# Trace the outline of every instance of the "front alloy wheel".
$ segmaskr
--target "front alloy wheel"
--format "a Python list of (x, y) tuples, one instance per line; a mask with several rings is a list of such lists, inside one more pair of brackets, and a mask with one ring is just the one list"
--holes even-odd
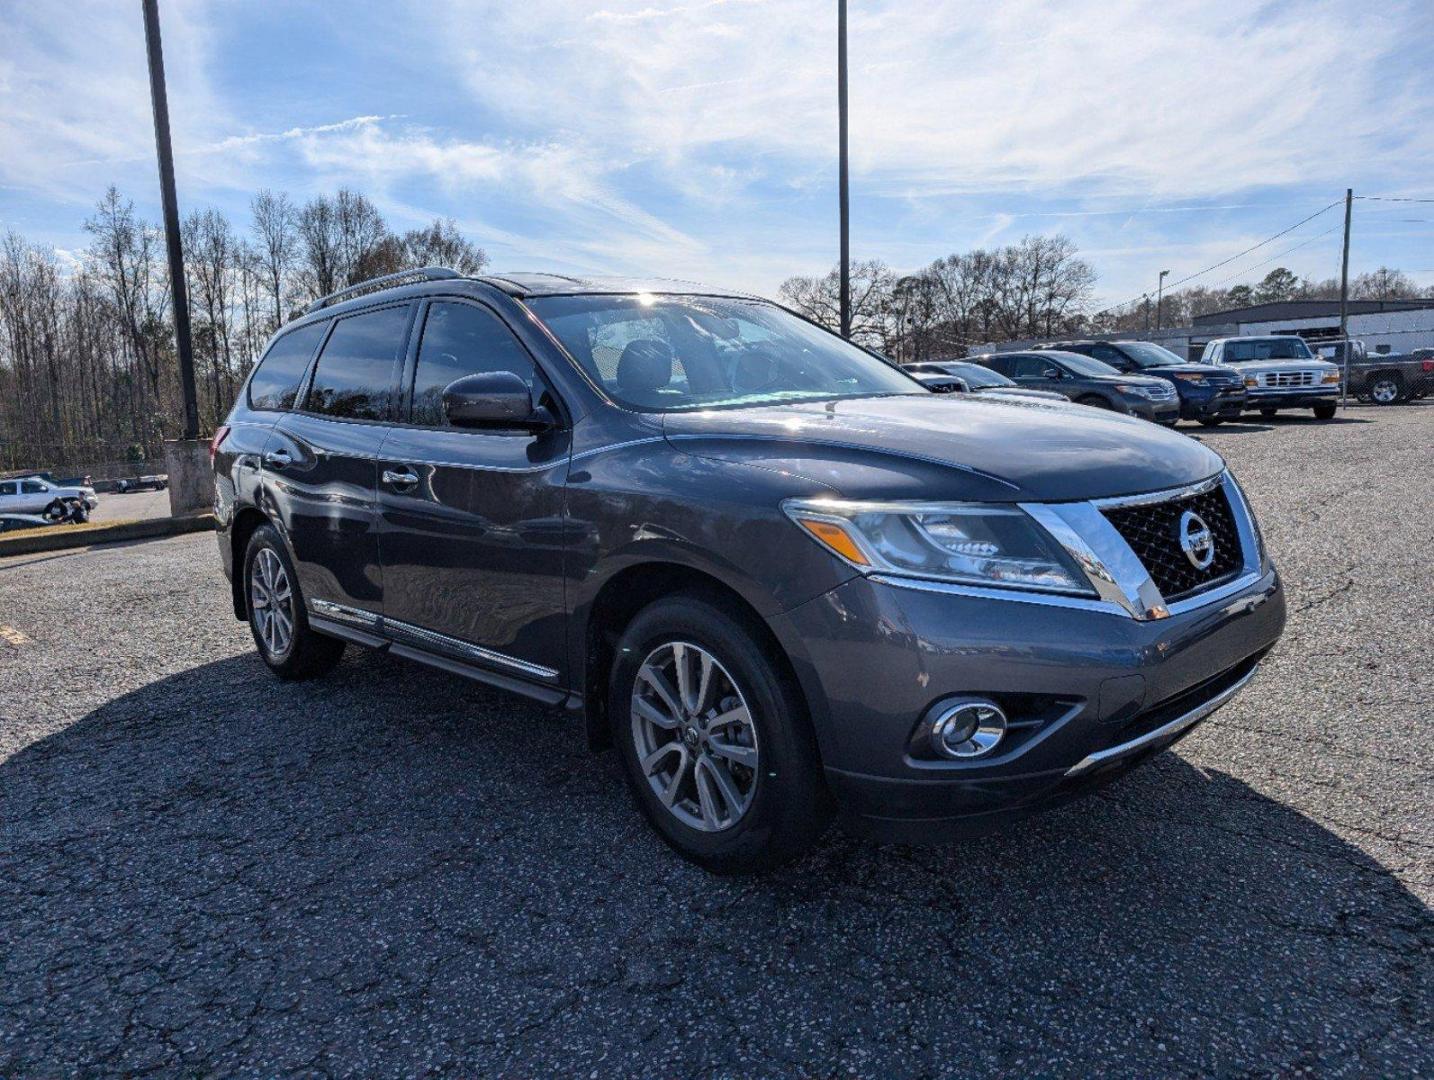
[(646, 781), (663, 806), (683, 824), (703, 832), (718, 832), (736, 825), (750, 807), (757, 783), (759, 755), (756, 730), (745, 696), (728, 670), (708, 651), (689, 642), (671, 642), (652, 650), (639, 669), (631, 700), (632, 733)]
[(292, 644), (294, 620), (292, 587), (285, 568), (272, 548), (264, 547), (257, 552), (251, 564), (250, 575), (250, 606), (256, 635), (273, 661), (280, 662), (286, 657)]

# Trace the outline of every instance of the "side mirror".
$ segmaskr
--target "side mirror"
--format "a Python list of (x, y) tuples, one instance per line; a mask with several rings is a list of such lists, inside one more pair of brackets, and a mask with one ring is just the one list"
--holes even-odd
[(465, 376), (447, 385), (442, 395), (444, 413), (450, 425), (462, 428), (494, 427), (499, 428), (544, 429), (554, 426), (556, 421), (547, 408), (534, 406), (530, 386), (520, 377), (511, 371), (494, 371)]
[(1042, 373), (1041, 378), (1051, 380), (1058, 380), (1064, 377), (1063, 373), (1060, 369), (1053, 367), (1046, 367)]

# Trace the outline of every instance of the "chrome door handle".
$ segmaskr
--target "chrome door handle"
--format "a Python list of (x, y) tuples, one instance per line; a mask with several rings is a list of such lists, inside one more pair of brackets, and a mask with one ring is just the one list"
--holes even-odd
[(265, 453), (263, 458), (265, 465), (274, 468), (282, 468), (292, 463), (293, 459), (290, 453), (282, 449)]
[(384, 470), (382, 477), (383, 482), (399, 490), (403, 490), (413, 486), (419, 482), (419, 476), (409, 468), (405, 467), (399, 470)]

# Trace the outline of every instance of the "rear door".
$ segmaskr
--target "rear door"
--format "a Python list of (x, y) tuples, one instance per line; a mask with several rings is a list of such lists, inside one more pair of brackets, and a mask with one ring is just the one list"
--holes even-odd
[(395, 418), (402, 358), (415, 304), (400, 302), (336, 318), (321, 349), (296, 410), (284, 415), (273, 429), (263, 455), (265, 478), (291, 547), (301, 585), (310, 608), (320, 615), (373, 624), (383, 609), (383, 581), (378, 548), (376, 495), (378, 454)]
[(441, 393), (454, 380), (474, 373), (513, 371), (532, 387), (535, 402), (553, 395), (529, 353), (493, 309), (476, 301), (445, 297), (423, 304), (420, 332), (407, 365), (409, 423), (395, 428), (383, 449), (379, 469), (385, 632), (398, 639), (505, 673), (543, 681), (557, 680), (563, 666), (565, 619), (562, 573), (565, 544), (564, 492), (570, 449), (567, 427), (543, 431), (459, 429), (449, 425), (443, 412)]

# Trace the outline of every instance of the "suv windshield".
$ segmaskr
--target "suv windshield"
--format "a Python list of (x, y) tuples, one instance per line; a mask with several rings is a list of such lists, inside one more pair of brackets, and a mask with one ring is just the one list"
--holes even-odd
[(871, 354), (771, 304), (731, 297), (630, 295), (557, 296), (533, 298), (527, 303), (592, 379), (620, 404), (646, 411), (664, 411), (892, 394), (928, 394), (921, 384)]
[(1122, 342), (1118, 347), (1142, 369), (1165, 367), (1187, 362), (1173, 352), (1161, 346), (1147, 342)]
[(1223, 359), (1227, 362), (1241, 362), (1271, 359), (1293, 359), (1306, 360), (1315, 358), (1302, 338), (1286, 336), (1263, 339), (1226, 341)]

